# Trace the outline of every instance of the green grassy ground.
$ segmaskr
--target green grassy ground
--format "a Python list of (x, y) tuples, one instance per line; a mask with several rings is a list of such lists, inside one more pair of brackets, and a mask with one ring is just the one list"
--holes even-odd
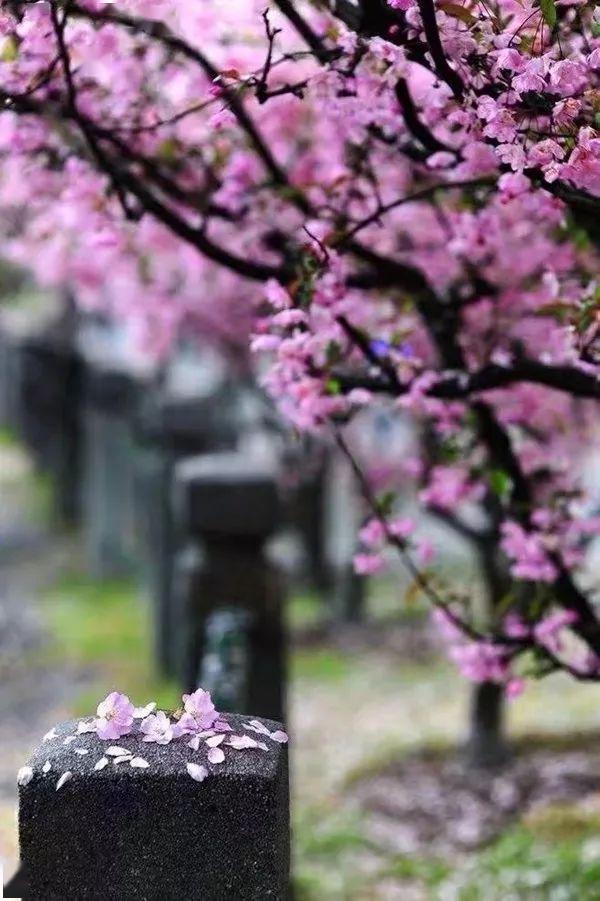
[[(425, 856), (400, 856), (384, 852), (367, 838), (361, 813), (352, 802), (348, 788), (359, 773), (374, 771), (388, 760), (422, 745), (444, 746), (461, 738), (467, 691), (446, 664), (416, 664), (371, 652), (358, 654), (321, 646), (294, 650), (292, 657), (291, 704), (295, 881), (299, 901), (369, 901), (373, 899), (491, 901), (540, 898), (561, 901), (600, 899), (600, 814), (593, 810), (559, 808), (513, 828), (486, 850), (450, 862)], [(116, 686), (140, 703), (152, 698), (166, 707), (176, 706), (177, 688), (156, 676), (151, 663), (148, 613), (134, 586), (126, 583), (97, 584), (72, 574), (48, 590), (44, 607), (55, 641), (48, 654), (92, 673), (92, 682), (76, 700), (74, 714), (91, 713), (100, 697)], [(554, 678), (529, 691), (512, 709), (511, 726), (515, 736), (534, 730), (560, 737), (567, 729), (600, 727), (599, 691)], [(290, 620), (293, 629), (318, 621), (320, 613), (315, 599), (303, 594), (290, 604)]]

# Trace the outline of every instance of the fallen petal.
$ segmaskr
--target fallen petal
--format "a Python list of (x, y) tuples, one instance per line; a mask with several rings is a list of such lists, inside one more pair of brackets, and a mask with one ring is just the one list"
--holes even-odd
[(144, 759), (140, 757), (135, 757), (130, 760), (130, 766), (134, 768), (140, 768), (144, 769), (149, 767), (149, 763)]
[(208, 759), (211, 764), (218, 764), (223, 763), (225, 759), (225, 755), (222, 749), (218, 747), (211, 747), (208, 752)]
[(207, 769), (203, 766), (198, 764), (192, 763), (187, 763), (186, 767), (189, 774), (195, 781), (202, 782), (208, 775)]
[(266, 726), (258, 720), (253, 720), (249, 722), (244, 724), (244, 728), (257, 733), (265, 735), (270, 735), (270, 732)]
[(157, 706), (156, 702), (150, 702), (144, 707), (139, 707), (134, 709), (133, 715), (134, 719), (143, 719), (150, 715), (155, 710)]
[(237, 750), (256, 748), (258, 745), (257, 741), (246, 735), (232, 735), (228, 741), (228, 745)]
[(73, 751), (77, 754), (81, 756), (87, 755), (90, 752), (86, 749), (82, 748), (77, 748)]
[(69, 781), (72, 777), (72, 772), (68, 771), (64, 773), (59, 779), (56, 785), (56, 792), (63, 787), (65, 783)]
[(111, 746), (106, 749), (104, 753), (108, 756), (118, 757), (121, 756), (134, 756), (128, 750), (118, 746)]
[(94, 765), (94, 770), (99, 771), (103, 769), (108, 765), (109, 761), (107, 757), (103, 757)]
[(42, 773), (43, 771), (44, 775), (48, 773), (51, 769), (51, 765), (49, 760), (47, 760), (42, 768)]
[(28, 766), (25, 766), (18, 770), (17, 777), (17, 784), (20, 786), (25, 786), (30, 783), (33, 777), (34, 773), (32, 768)]
[(205, 743), (209, 748), (216, 748), (223, 742), (225, 738), (225, 734), (221, 734), (207, 739)]
[(116, 765), (125, 762), (131, 762), (133, 756), (129, 753), (119, 756), (113, 758), (113, 763)]
[(94, 732), (96, 731), (95, 721), (86, 722), (81, 720), (78, 724), (77, 731), (78, 734), (82, 734)]
[(188, 743), (188, 747), (195, 751), (199, 751), (200, 739), (200, 735), (195, 735)]
[(63, 743), (64, 745), (68, 745), (75, 741), (76, 736), (72, 735), (74, 736), (68, 736), (68, 737), (64, 739)]
[(232, 727), (226, 722), (222, 720), (217, 720), (214, 725), (214, 729), (219, 732), (229, 732), (233, 731)]
[(44, 742), (52, 740), (57, 738), (58, 736), (55, 728), (54, 727), (46, 733), (43, 737)]
[(279, 743), (283, 744), (287, 743), (289, 739), (287, 733), (281, 730), (277, 730), (270, 734), (271, 739)]

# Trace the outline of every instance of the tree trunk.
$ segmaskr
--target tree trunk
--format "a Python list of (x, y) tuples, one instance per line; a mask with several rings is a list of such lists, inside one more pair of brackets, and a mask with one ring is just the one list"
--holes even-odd
[[(471, 765), (481, 768), (498, 768), (506, 762), (509, 756), (509, 751), (504, 732), (504, 714), (505, 700), (503, 686), (493, 683), (485, 682), (474, 686), (472, 690), (469, 725), (468, 756)], [(486, 588), (487, 613), (489, 620), (493, 619), (495, 609), (505, 595), (510, 583), (506, 570), (499, 558), (496, 542), (492, 539), (481, 544), (479, 548), (480, 565)]]
[(470, 764), (475, 767), (490, 769), (501, 767), (507, 760), (509, 753), (504, 734), (504, 694), (503, 687), (494, 683), (486, 682), (474, 686), (472, 692), (470, 714), (470, 731), (468, 745), (468, 756)]

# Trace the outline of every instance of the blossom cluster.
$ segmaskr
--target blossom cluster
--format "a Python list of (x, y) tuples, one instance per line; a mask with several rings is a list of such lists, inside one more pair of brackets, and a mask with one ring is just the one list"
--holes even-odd
[[(580, 574), (589, 542), (598, 531), (594, 496), (580, 480), (585, 448), (598, 443), (596, 406), (600, 395), (600, 290), (597, 284), (597, 216), (600, 209), (600, 139), (597, 120), (600, 83), (600, 24), (594, 6), (565, 0), (499, 0), (494, 4), (401, 0), (375, 4), (232, 0), (228, 4), (83, 0), (15, 0), (0, 12), (0, 206), (4, 252), (49, 285), (69, 284), (83, 306), (124, 319), (153, 354), (166, 354), (181, 333), (211, 339), (244, 360), (250, 342), (265, 384), (284, 416), (303, 432), (338, 435), (377, 409), (410, 421), (416, 447), (373, 486), (367, 462), (358, 459), (373, 506), (355, 563), (362, 574), (380, 572), (386, 540), (428, 564), (432, 548), (398, 523), (393, 501), (380, 504), (379, 491), (410, 483), (424, 508), (481, 545), (487, 541), (499, 547), (517, 595), (530, 598), (526, 619), (542, 620), (555, 605), (595, 656), (600, 653), (600, 628)], [(507, 660), (498, 629), (465, 653), (465, 671), (505, 679)], [(144, 733), (168, 741), (182, 726), (152, 712)], [(560, 666), (562, 658), (529, 632), (508, 656), (545, 646), (548, 666)], [(118, 731), (121, 714), (110, 706), (103, 730)]]

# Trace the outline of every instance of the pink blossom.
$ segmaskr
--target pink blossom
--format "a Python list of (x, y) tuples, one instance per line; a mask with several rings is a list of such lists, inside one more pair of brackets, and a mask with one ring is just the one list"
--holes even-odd
[(98, 736), (104, 740), (114, 740), (130, 733), (134, 719), (134, 706), (126, 695), (113, 691), (98, 706), (97, 710), (96, 729)]
[(158, 713), (150, 715), (143, 720), (140, 725), (140, 731), (144, 733), (143, 742), (155, 742), (158, 744), (167, 744), (174, 738), (173, 727), (168, 717), (164, 712), (160, 711)]
[(385, 566), (385, 561), (381, 554), (369, 553), (357, 553), (353, 559), (355, 572), (360, 575), (374, 575), (381, 571)]
[(183, 695), (184, 712), (174, 727), (175, 734), (177, 735), (197, 733), (211, 728), (218, 721), (218, 716), (211, 698), (210, 694), (202, 689), (199, 689), (190, 695)]
[(562, 630), (569, 626), (574, 624), (578, 620), (578, 616), (574, 611), (566, 610), (562, 610), (550, 615), (536, 624), (534, 628), (534, 636), (536, 641), (541, 645), (556, 653), (560, 650), (561, 646), (559, 637)]
[(521, 678), (510, 678), (505, 686), (505, 693), (508, 699), (512, 700), (521, 695), (525, 689), (525, 680)]

